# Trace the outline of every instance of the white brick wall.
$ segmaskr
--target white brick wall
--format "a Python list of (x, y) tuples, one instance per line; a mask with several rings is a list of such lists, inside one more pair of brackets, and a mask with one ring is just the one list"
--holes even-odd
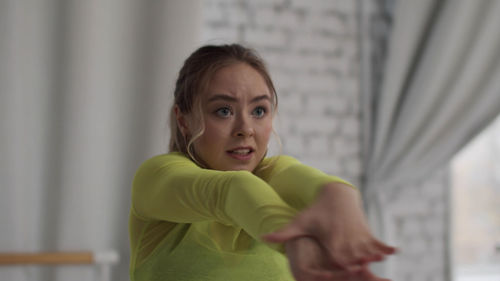
[(449, 216), (449, 173), (447, 168), (436, 171), (426, 179), (419, 182), (409, 183), (384, 192), (385, 204), (387, 209), (391, 231), (390, 236), (393, 243), (399, 246), (400, 251), (393, 259), (392, 270), (394, 280), (410, 281), (431, 280), (441, 281), (448, 280), (448, 265), (449, 229), (450, 225), (448, 221)]

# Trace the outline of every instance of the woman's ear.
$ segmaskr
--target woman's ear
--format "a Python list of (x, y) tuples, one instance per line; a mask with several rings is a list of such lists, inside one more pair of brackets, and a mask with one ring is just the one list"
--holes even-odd
[(185, 116), (177, 105), (175, 105), (174, 110), (176, 117), (177, 125), (181, 132), (184, 137), (186, 137), (188, 134), (189, 136), (189, 129)]

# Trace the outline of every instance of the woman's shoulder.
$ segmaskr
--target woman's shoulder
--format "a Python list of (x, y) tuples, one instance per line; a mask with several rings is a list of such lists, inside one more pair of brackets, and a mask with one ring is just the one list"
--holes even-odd
[(170, 152), (166, 153), (157, 155), (151, 157), (146, 160), (140, 165), (138, 170), (149, 169), (155, 169), (174, 165), (191, 166), (197, 166), (192, 160), (182, 153), (178, 152)]
[(264, 158), (262, 162), (261, 161), (262, 166), (268, 166), (270, 165), (278, 168), (284, 166), (286, 166), (294, 164), (299, 164), (301, 163), (298, 159), (294, 157), (289, 155), (285, 155), (281, 154), (282, 155), (277, 155), (269, 157)]
[(183, 153), (174, 151), (175, 152), (171, 152), (155, 155), (146, 160), (145, 162), (150, 161), (190, 161), (192, 162), (189, 157), (188, 157), (184, 154)]
[(283, 154), (279, 154), (281, 155), (276, 155), (268, 157), (265, 157), (263, 161), (279, 161), (284, 163), (293, 162), (300, 162), (298, 159), (292, 156)]
[(300, 164), (302, 163), (299, 160), (292, 156), (286, 155), (277, 155), (275, 156), (267, 157), (263, 159), (259, 165), (256, 170), (256, 174), (261, 177), (266, 178), (283, 170), (293, 165)]

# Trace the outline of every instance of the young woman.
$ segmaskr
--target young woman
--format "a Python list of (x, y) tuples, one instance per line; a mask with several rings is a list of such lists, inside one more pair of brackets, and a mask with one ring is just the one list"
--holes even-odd
[(395, 249), (379, 241), (372, 236), (366, 223), (361, 207), (360, 197), (356, 189), (343, 180), (302, 164), (297, 160), (285, 155), (266, 158), (267, 146), (272, 130), (272, 121), (277, 109), (277, 98), (274, 86), (263, 62), (252, 50), (233, 43), (229, 45), (201, 47), (188, 58), (180, 71), (175, 90), (175, 99), (171, 112), (171, 133), (170, 152), (145, 161), (137, 171), (133, 184), (130, 220), (131, 255), (130, 274), (133, 281), (162, 281), (166, 280), (185, 281), (215, 280), (242, 281), (314, 280), (369, 281), (384, 280), (372, 275), (367, 266), (370, 262), (382, 260), (386, 255), (394, 253)]

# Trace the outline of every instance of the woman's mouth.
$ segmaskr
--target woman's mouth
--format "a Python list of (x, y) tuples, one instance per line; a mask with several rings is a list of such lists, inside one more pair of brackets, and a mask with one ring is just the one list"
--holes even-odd
[(254, 150), (251, 148), (235, 148), (237, 149), (229, 150), (227, 152), (229, 155), (230, 156), (238, 160), (248, 160), (252, 157)]

